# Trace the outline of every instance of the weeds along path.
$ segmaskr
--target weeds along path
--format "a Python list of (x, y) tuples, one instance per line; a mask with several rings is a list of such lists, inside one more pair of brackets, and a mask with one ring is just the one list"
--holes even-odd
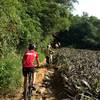
[[(43, 81), (48, 73), (53, 73), (53, 69), (41, 68), (39, 68), (37, 73), (36, 74), (36, 78), (35, 82), (36, 86), (36, 91), (33, 91), (33, 93), (32, 100), (54, 100), (54, 98), (51, 94), (51, 90), (50, 92), (49, 88), (46, 87), (45, 84), (42, 83), (45, 81)], [(20, 87), (22, 88), (17, 91), (15, 96), (0, 97), (0, 100), (24, 100), (22, 96), (23, 88), (23, 86)]]

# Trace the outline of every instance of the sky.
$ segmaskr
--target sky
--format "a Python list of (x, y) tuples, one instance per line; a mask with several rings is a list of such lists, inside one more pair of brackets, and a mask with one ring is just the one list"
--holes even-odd
[(73, 11), (73, 12), (74, 15), (79, 14), (77, 15), (82, 15), (82, 12), (87, 12), (89, 16), (95, 16), (100, 19), (100, 0), (76, 0), (80, 3), (79, 4), (75, 4), (74, 6), (76, 10)]

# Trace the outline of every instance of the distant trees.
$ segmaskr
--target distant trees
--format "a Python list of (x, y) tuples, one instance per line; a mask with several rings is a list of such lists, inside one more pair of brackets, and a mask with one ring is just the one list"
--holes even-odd
[(61, 37), (62, 38), (58, 38), (63, 42), (63, 45), (68, 46), (68, 45), (72, 45), (74, 47), (78, 48), (82, 48), (95, 49), (100, 48), (100, 20), (97, 18), (93, 16), (90, 16), (89, 18), (88, 14), (84, 13), (83, 12), (83, 16), (79, 17), (81, 16), (75, 15), (77, 16), (72, 16), (71, 19), (71, 25), (69, 29), (70, 30), (66, 30), (62, 32), (60, 32), (57, 36), (57, 37)]

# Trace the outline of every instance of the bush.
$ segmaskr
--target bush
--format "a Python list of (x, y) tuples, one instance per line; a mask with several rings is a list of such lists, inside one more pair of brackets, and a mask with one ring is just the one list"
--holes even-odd
[(16, 55), (12, 53), (13, 54), (8, 55), (6, 58), (2, 58), (0, 61), (0, 94), (13, 93), (17, 90), (15, 89), (19, 89), (18, 88), (21, 84), (21, 78), (22, 80), (21, 75), (21, 71), (20, 58)]
[(43, 51), (39, 50), (38, 51), (39, 57), (39, 61), (42, 62), (45, 58), (45, 53)]

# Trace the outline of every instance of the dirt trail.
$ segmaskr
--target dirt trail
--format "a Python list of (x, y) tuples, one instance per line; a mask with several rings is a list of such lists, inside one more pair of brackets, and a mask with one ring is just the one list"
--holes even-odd
[[(43, 85), (43, 79), (44, 79), (46, 74), (51, 71), (50, 70), (49, 68), (49, 70), (46, 68), (39, 68), (37, 73), (36, 74), (36, 78), (35, 82), (36, 86), (36, 91), (33, 91), (33, 93), (32, 100), (55, 100), (53, 96), (51, 95), (51, 91), (47, 88), (44, 86)], [(0, 98), (0, 100), (24, 100), (22, 96), (23, 89), (22, 88), (24, 87), (21, 87), (21, 89), (17, 91), (16, 95), (12, 97), (4, 97)]]

